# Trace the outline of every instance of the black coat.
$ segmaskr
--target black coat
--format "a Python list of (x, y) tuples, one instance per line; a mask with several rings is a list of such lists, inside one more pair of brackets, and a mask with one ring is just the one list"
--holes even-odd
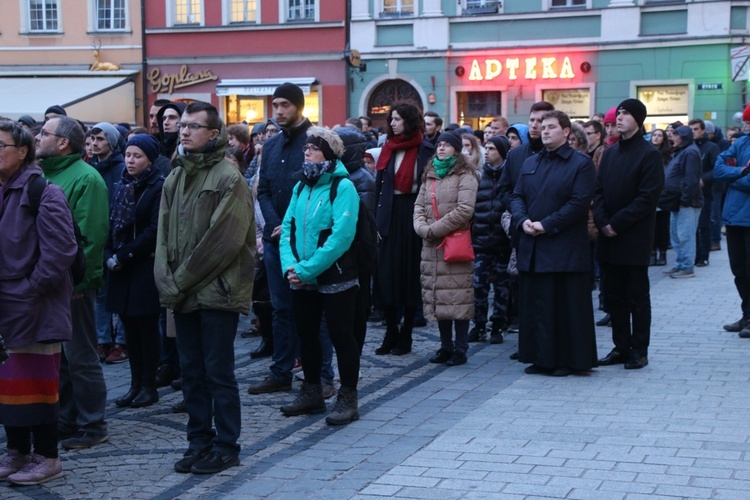
[[(664, 169), (660, 152), (640, 135), (636, 134), (628, 140), (622, 139), (617, 143), (605, 149), (600, 163), (594, 200), (594, 221), (600, 232), (597, 241), (597, 255), (599, 262), (620, 265), (648, 265), (653, 243), (656, 205), (664, 184)], [(618, 236), (606, 237), (600, 230), (600, 229), (610, 224)]]
[(530, 141), (511, 150), (508, 154), (501, 177), (500, 186), (500, 195), (504, 210), (511, 211), (511, 199), (514, 189), (519, 177), (522, 166), (526, 159), (540, 152), (544, 149), (540, 140)]
[[(511, 201), (513, 220), (518, 236), (517, 267), (520, 272), (589, 272), (591, 268), (588, 231), (588, 213), (596, 182), (595, 170), (591, 158), (574, 150), (566, 143), (553, 152), (544, 151), (525, 160), (513, 193)], [(523, 232), (522, 225), (527, 219), (541, 223), (546, 233), (533, 237)]]
[[(117, 271), (108, 271), (106, 310), (126, 317), (157, 314), (160, 312), (160, 301), (154, 278), (154, 254), (156, 245), (159, 207), (164, 179), (157, 170), (153, 170), (145, 186), (135, 192), (136, 206), (135, 222), (133, 230), (134, 237), (116, 252), (117, 258), (123, 268)], [(113, 248), (112, 229), (111, 226), (104, 250), (104, 262), (114, 255)], [(116, 190), (122, 185), (118, 184)]]
[(376, 203), (375, 182), (374, 176), (364, 166), (364, 154), (366, 150), (370, 148), (370, 143), (363, 134), (353, 127), (337, 127), (334, 130), (339, 136), (344, 144), (345, 150), (341, 160), (349, 173), (349, 178), (354, 184), (361, 199), (370, 212), (374, 216)]
[(499, 194), (500, 190), (500, 178), (504, 167), (492, 168), (489, 164), (485, 164), (482, 171), (482, 176), (479, 182), (471, 228), (473, 248), (478, 253), (488, 253), (509, 252), (510, 240), (503, 229), (501, 221), (504, 211)]
[(700, 151), (702, 168), (701, 175), (701, 179), (703, 183), (702, 189), (704, 197), (704, 206), (709, 204), (713, 197), (713, 188), (714, 180), (713, 171), (719, 152), (719, 147), (704, 136), (704, 137), (695, 141)]

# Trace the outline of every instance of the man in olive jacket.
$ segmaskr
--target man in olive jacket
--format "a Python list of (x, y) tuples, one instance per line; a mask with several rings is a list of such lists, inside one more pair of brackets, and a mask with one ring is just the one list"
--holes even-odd
[(155, 278), (162, 305), (174, 310), (177, 343), (183, 379), (183, 395), (189, 418), (187, 429), (189, 447), (183, 458), (174, 464), (176, 472), (204, 474), (215, 473), (239, 464), (239, 438), (241, 426), (239, 393), (234, 371), (234, 341), (240, 313), (247, 313), (251, 302), (255, 248), (253, 205), (250, 191), (241, 174), (224, 158), (227, 144), (226, 128), (219, 118), (216, 108), (207, 103), (198, 101), (189, 105), (182, 114), (180, 125), (180, 141), (171, 174), (165, 180), (159, 214), (155, 268)]

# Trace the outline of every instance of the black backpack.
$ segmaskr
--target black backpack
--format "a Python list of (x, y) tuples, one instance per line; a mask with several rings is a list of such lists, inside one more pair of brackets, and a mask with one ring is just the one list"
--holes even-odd
[[(356, 233), (350, 250), (352, 251), (357, 268), (362, 271), (366, 270), (372, 272), (377, 266), (377, 261), (378, 253), (377, 249), (379, 238), (376, 222), (373, 215), (366, 206), (360, 197), (359, 200), (359, 212), (356, 227)], [(330, 193), (330, 202), (332, 206), (337, 194), (338, 185), (344, 177), (335, 177), (332, 182)], [(305, 184), (300, 183), (298, 187), (297, 194), (299, 196)]]
[[(71, 275), (74, 286), (80, 284), (84, 278), (86, 267), (86, 259), (84, 249), (88, 242), (87, 238), (83, 235), (75, 219), (73, 217), (73, 225), (77, 246), (77, 250), (75, 258), (70, 268)], [(42, 194), (49, 183), (49, 181), (40, 176), (35, 176), (33, 180), (29, 183), (28, 195), (30, 204), (30, 210), (35, 217), (38, 215)]]

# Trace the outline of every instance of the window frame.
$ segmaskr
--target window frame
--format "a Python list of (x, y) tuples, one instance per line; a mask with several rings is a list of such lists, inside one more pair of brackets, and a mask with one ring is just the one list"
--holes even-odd
[(294, 23), (294, 24), (319, 22), (320, 18), (320, 2), (323, 0), (297, 0), (304, 6), (305, 1), (313, 1), (313, 18), (297, 18), (291, 19), (289, 15), (290, 10), (292, 7), (290, 3), (296, 0), (284, 0), (279, 2), (279, 18), (282, 23)]
[[(22, 0), (24, 4), (24, 8), (22, 10), (25, 16), (23, 33), (36, 35), (55, 34), (63, 33), (62, 23), (61, 0)], [(54, 4), (56, 13), (56, 28), (52, 29), (45, 28), (43, 29), (32, 29), (32, 1), (42, 2), (43, 6), (42, 11), (46, 13), (47, 4)], [(48, 21), (45, 14), (44, 24), (46, 25)]]
[[(555, 6), (551, 5), (553, 0), (544, 0), (543, 6), (543, 10), (548, 11), (554, 11), (558, 12), (562, 11), (583, 10), (588, 10), (592, 8), (592, 0), (585, 0), (585, 5), (575, 5)], [(568, 3), (575, 1), (576, 0), (564, 0)]]
[[(124, 16), (123, 21), (125, 25), (121, 28), (99, 28), (99, 2), (102, 0), (89, 0), (89, 32), (104, 33), (131, 33), (130, 14), (130, 0), (122, 0), (123, 4), (123, 12)], [(109, 2), (111, 6), (116, 0), (104, 0)], [(114, 10), (113, 5), (112, 8)]]
[[(234, 21), (232, 18), (233, 11), (232, 13), (233, 2), (238, 0), (223, 0), (222, 19), (222, 24), (227, 26), (232, 25), (255, 25), (260, 24), (261, 16), (261, 0), (239, 0), (246, 3), (252, 1), (254, 1), (256, 5), (255, 10), (255, 21), (250, 21), (246, 20), (240, 21)], [(245, 15), (247, 14), (247, 9), (244, 9)]]
[[(465, 16), (484, 15), (488, 15), (503, 14), (503, 0), (461, 0), (460, 3), (461, 15)], [(469, 7), (469, 2), (473, 1), (492, 5), (481, 5), (477, 7)]]
[[(413, 18), (418, 17), (419, 11), (419, 0), (411, 0), (413, 4), (413, 9), (411, 13), (400, 10), (393, 12), (385, 13), (385, 0), (378, 0), (378, 17), (381, 19), (394, 19)], [(399, 4), (405, 0), (395, 0)]]
[(205, 0), (199, 0), (200, 12), (200, 21), (193, 23), (183, 23), (177, 22), (177, 2), (184, 1), (189, 11), (191, 0), (170, 0), (166, 0), (168, 27), (190, 27), (205, 26)]

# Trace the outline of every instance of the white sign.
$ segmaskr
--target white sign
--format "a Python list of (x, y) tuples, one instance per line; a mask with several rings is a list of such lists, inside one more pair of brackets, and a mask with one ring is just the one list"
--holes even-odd
[(750, 67), (750, 46), (741, 46), (739, 47), (730, 48), (731, 61), (732, 81), (746, 81), (750, 75), (749, 65)]
[(687, 115), (689, 106), (689, 89), (687, 85), (676, 85), (672, 86), (639, 87), (637, 91), (637, 98), (646, 105), (649, 116), (666, 115)]
[(555, 109), (565, 112), (569, 117), (573, 118), (588, 117), (590, 113), (590, 90), (586, 88), (582, 89), (566, 89), (544, 90), (542, 93), (542, 100), (549, 102), (554, 105)]

